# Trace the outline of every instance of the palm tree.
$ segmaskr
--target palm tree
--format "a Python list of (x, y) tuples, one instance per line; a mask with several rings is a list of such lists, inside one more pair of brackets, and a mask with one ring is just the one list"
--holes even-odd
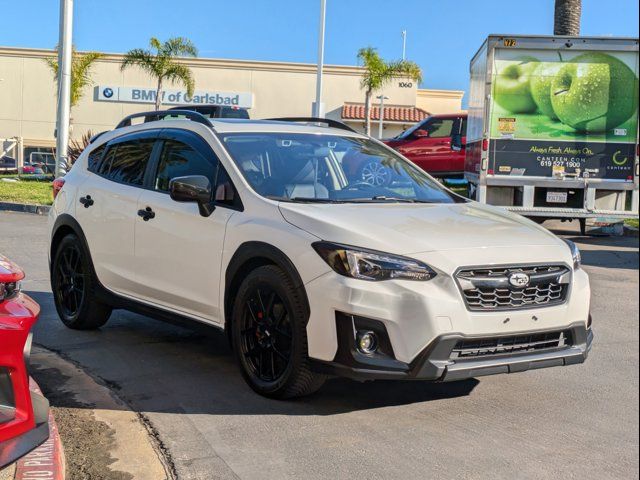
[(159, 110), (162, 102), (163, 85), (165, 81), (183, 84), (186, 88), (188, 96), (192, 96), (195, 88), (195, 83), (190, 69), (186, 66), (177, 62), (175, 58), (182, 56), (197, 57), (197, 49), (190, 40), (182, 37), (171, 38), (163, 43), (153, 36), (149, 41), (151, 50), (139, 49), (130, 50), (125, 56), (120, 70), (124, 70), (130, 66), (134, 65), (139, 67), (156, 79), (157, 83), (155, 102), (155, 110)]
[[(70, 106), (73, 107), (77, 105), (83, 96), (85, 87), (89, 86), (93, 84), (91, 77), (91, 70), (94, 63), (99, 59), (103, 57), (103, 54), (95, 52), (90, 52), (82, 54), (77, 52), (74, 46), (72, 52), (71, 78), (70, 93)], [(58, 74), (59, 66), (57, 57), (53, 57), (45, 59), (53, 74), (57, 85), (58, 79)]]
[(359, 49), (358, 58), (362, 63), (365, 69), (361, 82), (361, 88), (365, 90), (365, 134), (369, 135), (371, 123), (370, 115), (372, 96), (375, 91), (379, 90), (391, 82), (394, 78), (401, 77), (406, 77), (416, 82), (422, 82), (422, 73), (420, 67), (414, 62), (405, 60), (390, 62), (385, 62), (375, 49), (371, 47)]
[(577, 36), (580, 34), (581, 12), (581, 0), (555, 0), (554, 25), (554, 35), (566, 35)]

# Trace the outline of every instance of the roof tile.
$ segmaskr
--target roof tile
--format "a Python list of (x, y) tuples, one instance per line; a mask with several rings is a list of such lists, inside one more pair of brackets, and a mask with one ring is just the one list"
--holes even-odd
[[(416, 123), (421, 121), (429, 115), (429, 112), (416, 107), (406, 106), (397, 106), (392, 105), (384, 107), (384, 120), (411, 123)], [(365, 108), (364, 104), (354, 103), (345, 103), (342, 108), (342, 120), (365, 120)], [(380, 107), (372, 104), (371, 113), (371, 120), (380, 120)]]

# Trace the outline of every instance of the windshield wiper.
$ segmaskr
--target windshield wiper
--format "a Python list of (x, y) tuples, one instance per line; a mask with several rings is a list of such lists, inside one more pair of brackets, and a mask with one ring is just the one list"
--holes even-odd
[(408, 198), (404, 197), (398, 197), (382, 195), (378, 195), (367, 199), (354, 199), (357, 201), (383, 202), (388, 202), (411, 203), (435, 203), (429, 201), (417, 199)]
[(287, 201), (303, 203), (343, 203), (339, 200), (330, 199), (326, 198), (306, 197), (295, 197), (287, 198), (282, 197), (278, 198), (275, 198), (281, 201)]

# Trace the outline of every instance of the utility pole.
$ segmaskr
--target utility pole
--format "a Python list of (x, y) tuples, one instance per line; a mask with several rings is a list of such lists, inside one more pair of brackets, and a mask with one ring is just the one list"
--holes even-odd
[(60, 0), (59, 40), (58, 77), (58, 96), (56, 130), (56, 155), (55, 178), (61, 176), (63, 165), (67, 165), (70, 115), (70, 98), (71, 76), (72, 50), (73, 0)]
[(402, 51), (402, 60), (405, 61), (406, 59), (406, 46), (407, 30), (403, 30), (402, 33), (403, 44)]
[(385, 94), (382, 94), (382, 95), (375, 97), (380, 100), (380, 104), (379, 127), (379, 132), (378, 139), (382, 139), (383, 135), (384, 121), (384, 101), (390, 98), (383, 95)]
[(319, 30), (318, 51), (317, 77), (316, 88), (316, 98), (313, 111), (313, 116), (319, 118), (324, 116), (322, 105), (323, 72), (324, 54), (325, 32), (326, 4), (326, 0), (321, 0), (321, 6)]

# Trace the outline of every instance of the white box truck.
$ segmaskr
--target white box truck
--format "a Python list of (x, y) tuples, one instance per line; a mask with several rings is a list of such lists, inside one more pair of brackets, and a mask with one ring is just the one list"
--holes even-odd
[(638, 216), (638, 38), (608, 38), (541, 36), (490, 35), (470, 62), (470, 88), (465, 167), (471, 197), (483, 203), (498, 205), (539, 221), (552, 218), (579, 219), (584, 233), (586, 219), (617, 221)]

